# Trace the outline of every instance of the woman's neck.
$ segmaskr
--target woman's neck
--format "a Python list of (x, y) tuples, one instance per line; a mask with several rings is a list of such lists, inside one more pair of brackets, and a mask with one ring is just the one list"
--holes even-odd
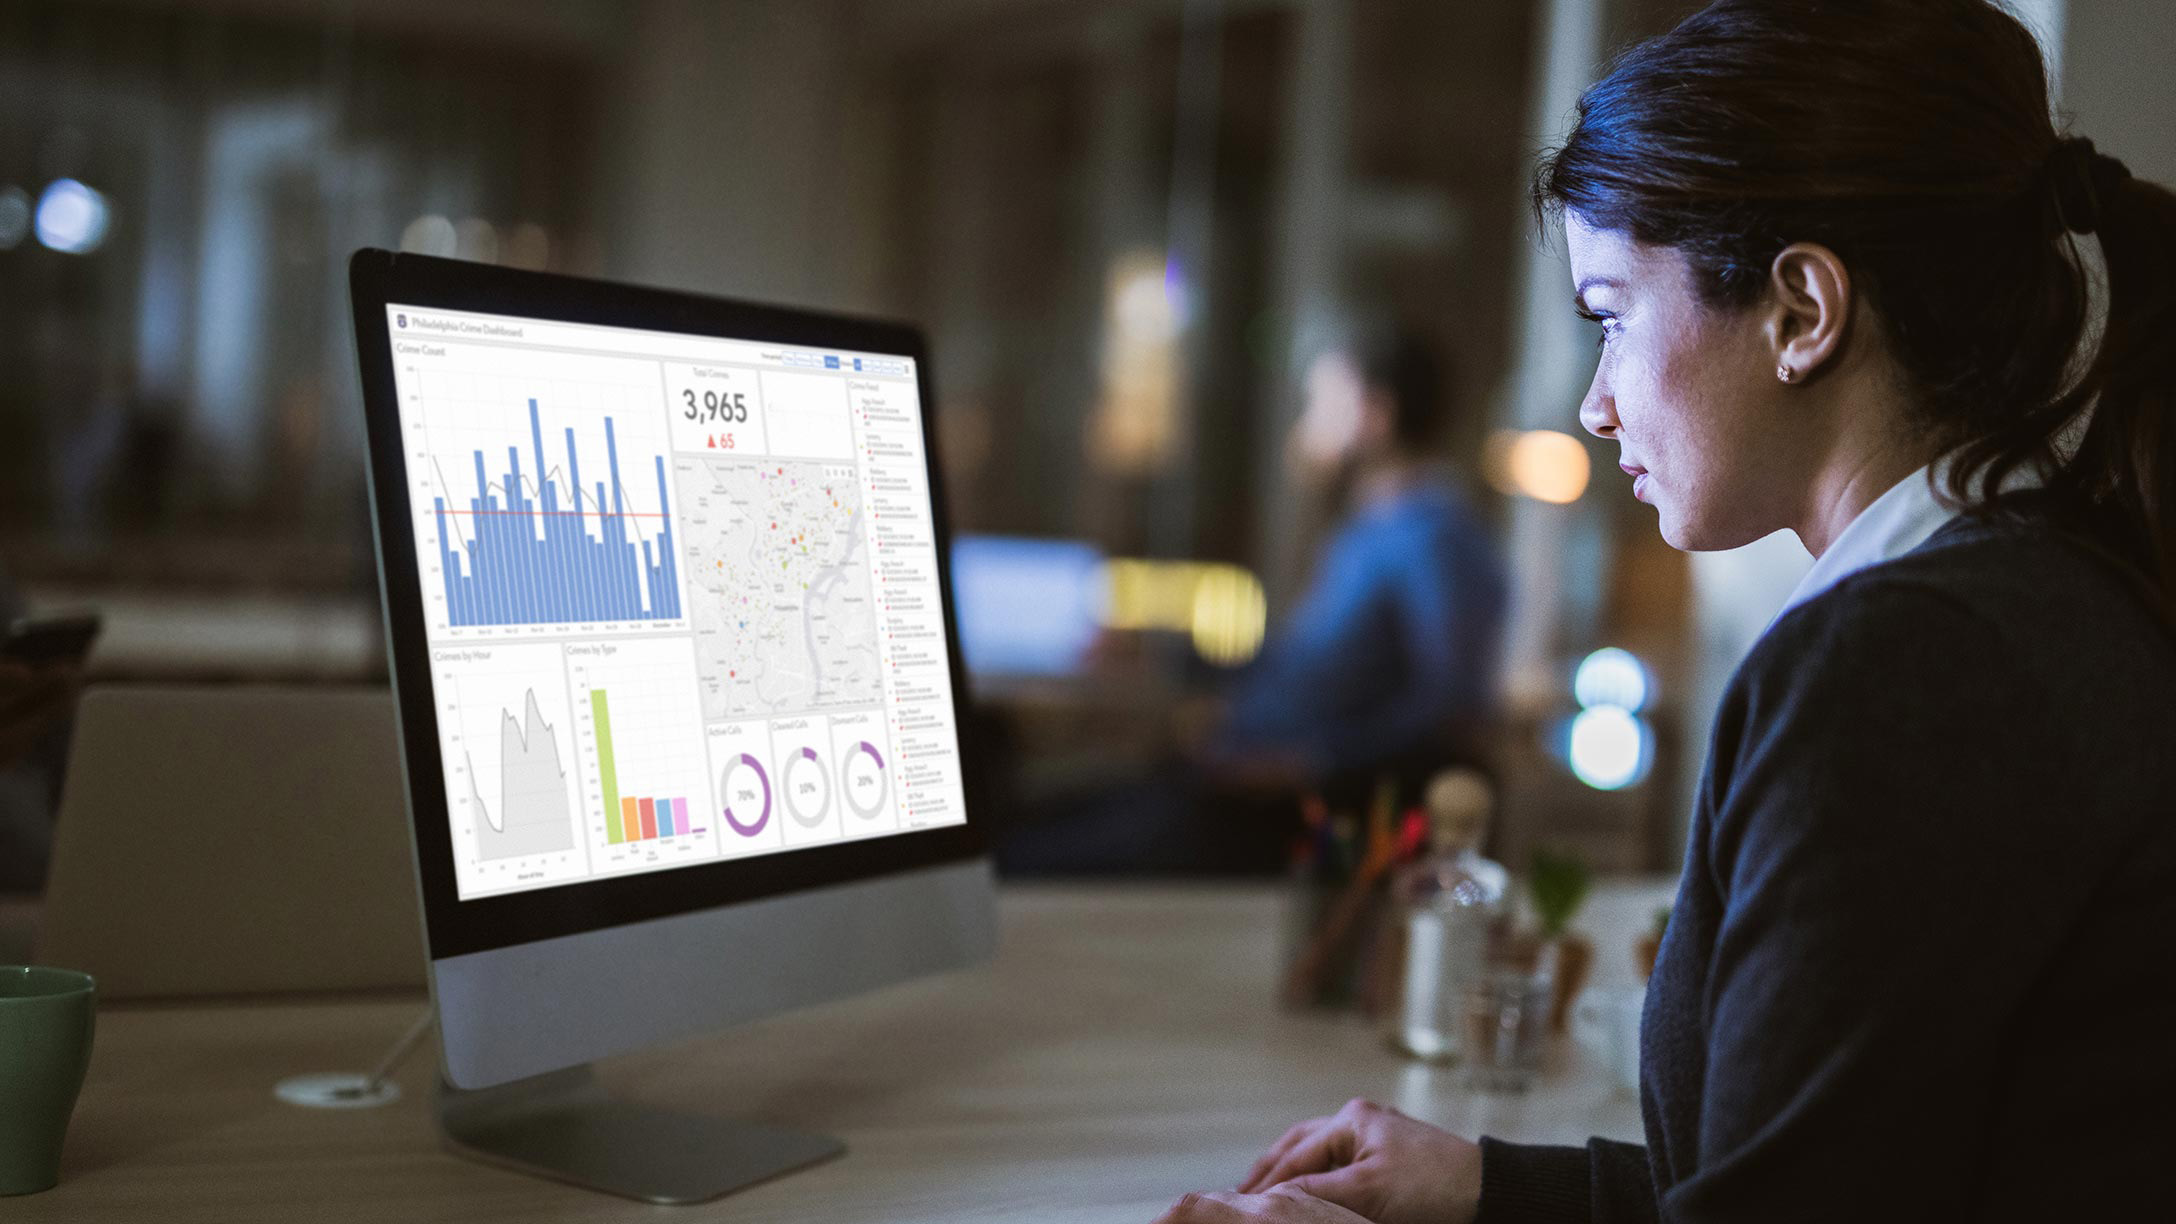
[(1816, 558), (1822, 556), (1852, 522), (1887, 491), (1937, 458), (1930, 446), (1880, 445), (1841, 455), (1821, 469), (1810, 487), (1808, 500), (1795, 530), (1803, 546)]

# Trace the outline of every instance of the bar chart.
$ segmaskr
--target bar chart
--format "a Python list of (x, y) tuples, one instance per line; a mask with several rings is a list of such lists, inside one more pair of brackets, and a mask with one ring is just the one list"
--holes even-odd
[[(662, 454), (649, 455), (655, 493), (654, 508), (642, 508), (623, 486), (615, 417), (601, 416), (604, 478), (584, 488), (576, 428), (564, 427), (564, 464), (547, 468), (538, 399), (527, 399), (530, 469), (525, 476), (519, 445), (506, 447), (504, 470), (492, 481), (483, 449), (471, 451), (474, 493), (462, 508), (449, 505), (444, 492), (432, 499), (447, 614), (451, 626), (558, 624), (598, 621), (674, 620), (681, 616), (677, 555)], [(449, 492), (453, 484), (444, 471), (433, 469), (438, 489)]]
[(442, 640), (529, 638), (547, 630), (592, 635), (685, 625), (678, 498), (664, 463), (672, 446), (658, 363), (609, 354), (435, 338), (400, 345), (397, 368), (412, 519), (429, 632)]
[(684, 635), (568, 643), (564, 648), (577, 719), (579, 757), (590, 779), (587, 825), (592, 868), (604, 873), (652, 868), (714, 857), (717, 852), (719, 818), (695, 685), (693, 645)]
[(667, 798), (625, 795), (619, 791), (610, 720), (608, 690), (596, 687), (590, 691), (593, 721), (598, 749), (607, 842), (612, 845), (705, 832), (692, 825), (686, 796)]

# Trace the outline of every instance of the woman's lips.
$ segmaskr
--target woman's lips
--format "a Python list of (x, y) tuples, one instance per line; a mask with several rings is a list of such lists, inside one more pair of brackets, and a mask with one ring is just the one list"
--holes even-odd
[(1626, 463), (1620, 463), (1620, 469), (1633, 478), (1633, 494), (1635, 499), (1644, 503), (1648, 502), (1646, 491), (1650, 481), (1649, 473), (1642, 467)]

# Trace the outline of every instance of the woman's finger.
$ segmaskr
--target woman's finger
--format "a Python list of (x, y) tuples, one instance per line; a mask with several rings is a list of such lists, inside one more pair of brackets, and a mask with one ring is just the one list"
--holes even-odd
[(1259, 1179), (1265, 1186), (1273, 1186), (1298, 1176), (1324, 1172), (1350, 1162), (1356, 1149), (1356, 1132), (1350, 1123), (1342, 1120), (1333, 1120), (1332, 1124), (1322, 1127), (1284, 1153)]
[(1333, 1118), (1324, 1117), (1307, 1120), (1290, 1127), (1250, 1168), (1237, 1187), (1239, 1193), (1254, 1193), (1265, 1187), (1262, 1177), (1279, 1162), (1288, 1151), (1305, 1140), (1320, 1128), (1333, 1122)]
[(1370, 1187), (1379, 1180), (1370, 1176), (1371, 1171), (1366, 1162), (1347, 1162), (1323, 1171), (1299, 1175), (1280, 1185), (1279, 1189), (1289, 1189), (1336, 1205), (1358, 1214), (1371, 1217), (1381, 1205)]

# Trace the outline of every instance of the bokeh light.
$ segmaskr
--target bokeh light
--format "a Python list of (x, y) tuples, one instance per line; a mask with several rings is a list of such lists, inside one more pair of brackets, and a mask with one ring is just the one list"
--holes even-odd
[(1556, 430), (1500, 431), (1489, 440), (1484, 459), (1484, 469), (1491, 484), (1500, 491), (1553, 504), (1570, 504), (1583, 494), (1589, 481), (1591, 465), (1584, 446), (1573, 436)]
[(403, 230), (399, 248), (405, 252), (452, 258), (457, 248), (458, 238), (454, 224), (442, 215), (426, 214), (415, 219)]
[(1603, 790), (1619, 790), (1643, 781), (1653, 760), (1653, 734), (1645, 722), (1627, 710), (1612, 706), (1600, 706), (1583, 710), (1572, 720), (1569, 739), (1568, 762), (1573, 772), (1585, 785)]
[(1152, 630), (1188, 634), (1201, 658), (1221, 666), (1236, 666), (1258, 655), (1266, 634), (1267, 595), (1257, 575), (1242, 567), (1228, 564), (1142, 559), (1114, 559), (1103, 564), (1100, 585), (1104, 597), (1099, 619), (1106, 628), (1131, 631)]
[(1190, 633), (1197, 653), (1208, 662), (1223, 666), (1235, 666), (1251, 660), (1259, 651), (1266, 632), (1267, 597), (1259, 580), (1250, 572), (1234, 565), (1206, 566), (1195, 587)]
[(73, 179), (60, 178), (48, 185), (39, 199), (35, 215), (35, 230), (39, 242), (52, 250), (72, 254), (87, 254), (96, 250), (105, 238), (110, 220), (108, 207), (101, 193)]
[(1577, 666), (1573, 681), (1573, 695), (1582, 708), (1614, 707), (1635, 713), (1645, 708), (1654, 695), (1650, 671), (1638, 657), (1621, 648), (1605, 647), (1590, 654)]

